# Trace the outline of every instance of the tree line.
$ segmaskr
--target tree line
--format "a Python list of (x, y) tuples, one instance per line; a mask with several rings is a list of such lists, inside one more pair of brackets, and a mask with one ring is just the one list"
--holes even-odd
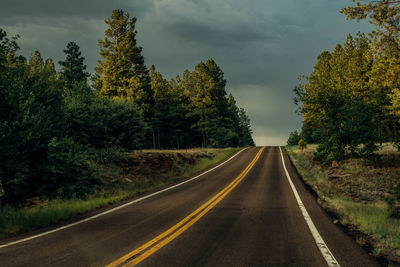
[(369, 17), (371, 23), (377, 27), (369, 35), (359, 32), (355, 36), (349, 35), (343, 44), (338, 44), (333, 51), (323, 51), (318, 57), (312, 73), (307, 76), (300, 77), (300, 82), (294, 89), (295, 96), (294, 100), (303, 119), (303, 125), (300, 133), (292, 132), (287, 143), (294, 144), (301, 138), (308, 143), (319, 143), (315, 157), (323, 162), (328, 162), (342, 160), (348, 157), (365, 157), (372, 160), (378, 160), (378, 156), (374, 153), (382, 142), (394, 142), (400, 148), (400, 41), (399, 36), (400, 10), (399, 1), (354, 1), (357, 5), (344, 8), (340, 12), (345, 14), (347, 19), (361, 20)]
[(68, 43), (64, 51), (65, 59), (58, 62), (61, 68), (58, 72), (52, 59), (43, 59), (37, 50), (29, 59), (18, 54), (19, 48), (16, 37), (9, 38), (4, 30), (0, 31), (0, 204), (18, 204), (31, 197), (54, 198), (81, 197), (91, 192), (96, 184), (100, 183), (95, 166), (103, 156), (115, 150), (122, 151), (149, 148), (167, 149), (199, 147), (232, 147), (254, 145), (249, 118), (243, 109), (237, 106), (234, 97), (226, 92), (226, 82), (223, 72), (213, 59), (198, 63), (193, 71), (185, 70), (182, 75), (168, 81), (152, 65), (149, 70), (145, 65), (142, 49), (136, 42), (136, 19), (122, 10), (114, 10), (110, 18), (104, 21), (108, 25), (104, 40), (99, 41), (100, 57), (93, 76), (88, 73), (79, 46), (74, 42)]

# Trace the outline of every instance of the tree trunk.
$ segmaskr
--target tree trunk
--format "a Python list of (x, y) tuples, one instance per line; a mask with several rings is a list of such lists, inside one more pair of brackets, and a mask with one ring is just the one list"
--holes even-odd
[(160, 149), (160, 131), (158, 127), (157, 130), (157, 135), (158, 145), (158, 149)]
[(153, 149), (157, 148), (156, 147), (155, 142), (155, 135), (154, 128), (152, 128), (153, 143)]

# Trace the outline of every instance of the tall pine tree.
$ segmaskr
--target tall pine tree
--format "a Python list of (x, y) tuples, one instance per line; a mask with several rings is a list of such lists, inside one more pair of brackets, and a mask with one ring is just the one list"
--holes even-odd
[(117, 99), (122, 99), (133, 100), (143, 115), (145, 121), (152, 129), (148, 131), (146, 140), (153, 140), (153, 147), (155, 147), (155, 138), (153, 116), (154, 99), (149, 72), (144, 63), (144, 58), (141, 53), (143, 49), (137, 45), (136, 37), (137, 33), (136, 28), (136, 17), (130, 18), (129, 14), (120, 9), (112, 10), (112, 16), (104, 21), (109, 27), (105, 32), (105, 39), (99, 42), (101, 59), (95, 69), (96, 72), (95, 77), (97, 78), (94, 85), (97, 90), (97, 94), (101, 96), (106, 96)]
[(86, 66), (84, 63), (85, 58), (81, 54), (80, 47), (74, 42), (69, 42), (66, 49), (63, 51), (66, 55), (66, 59), (63, 61), (59, 61), (59, 63), (62, 67), (61, 75), (61, 79), (63, 83), (64, 90), (64, 94), (71, 95), (74, 87), (75, 86), (87, 83), (87, 78), (89, 77), (89, 73), (86, 70)]
[(136, 36), (137, 32), (135, 28), (136, 21), (136, 17), (130, 18), (129, 14), (120, 9), (114, 10), (110, 18), (104, 21), (109, 26), (105, 33), (106, 38), (102, 41), (98, 41), (101, 48), (100, 53), (101, 58), (95, 70), (99, 78), (96, 82), (99, 95), (107, 96), (115, 98), (120, 98), (133, 99), (140, 108), (144, 111), (148, 111), (149, 107), (153, 101), (153, 94), (151, 88), (151, 83), (149, 73), (144, 63), (144, 59), (141, 53), (143, 49), (137, 45)]

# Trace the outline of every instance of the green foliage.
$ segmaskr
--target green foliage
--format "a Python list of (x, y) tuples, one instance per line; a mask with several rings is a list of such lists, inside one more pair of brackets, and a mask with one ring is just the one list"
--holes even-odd
[(97, 91), (97, 96), (105, 96), (114, 99), (123, 99), (133, 101), (141, 112), (145, 121), (149, 127), (144, 128), (146, 138), (143, 140), (146, 147), (151, 145), (155, 148), (154, 111), (153, 109), (155, 102), (148, 69), (144, 63), (144, 58), (142, 55), (142, 48), (137, 45), (136, 37), (137, 33), (136, 28), (136, 17), (130, 18), (129, 14), (120, 9), (112, 10), (112, 16), (104, 21), (108, 26), (105, 32), (105, 38), (103, 41), (99, 40), (100, 52), (101, 59), (95, 69), (96, 70), (94, 85)]
[(324, 51), (320, 55), (312, 73), (294, 90), (296, 95), (295, 102), (301, 106), (299, 110), (304, 119), (302, 135), (313, 141), (317, 140), (320, 144), (315, 157), (324, 162), (344, 160), (347, 156), (361, 156), (374, 159), (374, 152), (377, 148), (375, 142), (384, 137), (384, 129), (388, 127), (387, 118), (385, 111), (386, 106), (382, 104), (387, 96), (378, 93), (368, 82), (369, 74), (372, 70), (373, 63), (371, 59), (370, 45), (368, 40), (364, 34), (358, 33), (355, 39), (349, 35), (344, 45), (337, 45), (333, 52)]
[(147, 117), (151, 112), (151, 106), (154, 102), (150, 82), (149, 72), (144, 64), (144, 59), (141, 54), (142, 48), (136, 44), (136, 17), (130, 18), (129, 14), (120, 9), (113, 10), (111, 17), (104, 22), (109, 26), (105, 33), (106, 38), (102, 41), (98, 41), (101, 48), (100, 55), (102, 59), (96, 68), (96, 73), (99, 78), (97, 82), (98, 95), (114, 98), (120, 98), (134, 100)]
[(302, 139), (301, 138), (298, 142), (298, 146), (300, 150), (303, 150), (307, 147), (307, 143)]
[(189, 98), (189, 109), (185, 117), (190, 121), (190, 129), (192, 133), (193, 142), (198, 146), (226, 147), (231, 145), (238, 146), (255, 145), (251, 137), (250, 121), (244, 110), (237, 107), (236, 102), (232, 96), (227, 97), (225, 88), (226, 82), (222, 71), (214, 60), (210, 59), (205, 62), (200, 62), (195, 68), (193, 72), (185, 71), (182, 78), (178, 80), (179, 86)]
[(298, 132), (296, 130), (293, 132), (291, 132), (287, 141), (287, 145), (290, 146), (298, 145), (299, 142), (301, 138)]
[(389, 141), (399, 142), (399, 115), (397, 111), (399, 110), (399, 102), (396, 95), (400, 87), (400, 82), (399, 78), (400, 72), (400, 34), (398, 25), (400, 21), (400, 6), (398, 1), (360, 1), (356, 0), (356, 5), (343, 8), (341, 12), (346, 15), (347, 19), (363, 20), (368, 17), (370, 23), (376, 27), (370, 34), (369, 58), (371, 62), (370, 67), (364, 75), (369, 87), (373, 90), (374, 96), (371, 102), (378, 108), (375, 121), (379, 136), (380, 142)]
[(116, 145), (128, 149), (137, 149), (143, 147), (144, 139), (144, 130), (146, 126), (140, 114), (133, 103), (127, 100), (114, 100), (107, 98), (101, 98), (87, 99), (80, 97), (70, 97), (66, 98), (65, 111), (65, 115), (67, 124), (67, 128), (66, 132), (67, 136), (73, 137), (82, 144), (92, 146), (96, 148), (101, 149)]
[(80, 47), (74, 42), (69, 42), (66, 49), (63, 51), (66, 55), (66, 59), (63, 61), (59, 61), (59, 64), (62, 66), (61, 77), (60, 77), (62, 81), (64, 89), (64, 94), (68, 96), (72, 96), (74, 92), (72, 92), (74, 87), (79, 84), (86, 84), (89, 73), (86, 72), (86, 66), (84, 63), (85, 58), (81, 56)]
[(152, 122), (154, 129), (154, 143), (157, 148), (179, 148), (180, 146), (184, 147), (186, 143), (182, 140), (186, 130), (185, 114), (188, 113), (183, 101), (187, 100), (183, 94), (179, 87), (173, 87), (172, 83), (170, 83), (163, 78), (160, 72), (157, 72), (153, 64), (150, 69), (151, 87), (154, 93), (154, 98), (155, 102), (154, 107), (154, 116)]
[(355, 19), (359, 21), (369, 17), (369, 22), (377, 27), (372, 33), (374, 37), (378, 38), (383, 41), (389, 38), (394, 37), (399, 41), (400, 34), (398, 25), (400, 24), (400, 3), (397, 1), (381, 0), (373, 1), (369, 1), (353, 0), (353, 2), (356, 2), (356, 6), (352, 6), (343, 8), (340, 12), (346, 15), (346, 19)]
[(304, 118), (303, 127), (301, 135), (314, 142), (321, 143), (315, 157), (320, 160), (327, 162), (335, 160), (341, 160), (348, 156), (362, 156), (367, 158), (375, 164), (379, 163), (379, 156), (374, 154), (377, 148), (376, 143), (388, 141), (400, 143), (400, 111), (400, 79), (400, 47), (399, 36), (400, 7), (398, 1), (365, 1), (353, 0), (357, 5), (343, 8), (341, 12), (345, 14), (347, 19), (361, 20), (369, 16), (371, 24), (375, 25), (376, 29), (372, 31), (369, 39), (364, 33), (358, 33), (356, 37), (348, 36), (343, 46), (338, 44), (332, 52), (324, 51), (320, 55), (312, 73), (307, 77), (303, 78), (298, 86), (294, 90), (296, 96), (294, 100), (299, 107), (298, 111)]
[(49, 198), (62, 198), (81, 197), (93, 192), (94, 186), (98, 181), (95, 176), (94, 169), (89, 164), (89, 157), (83, 146), (77, 143), (71, 137), (65, 137), (61, 139), (53, 138), (48, 145), (48, 158), (42, 173), (42, 179), (39, 187), (37, 191), (40, 195)]
[(36, 51), (27, 64), (23, 58), (17, 56), (15, 46), (12, 42), (6, 40), (4, 34), (0, 54), (5, 55), (6, 60), (0, 62), (2, 70), (0, 80), (0, 99), (5, 102), (2, 108), (7, 108), (0, 115), (0, 162), (2, 162), (0, 169), (0, 179), (3, 185), (4, 193), (3, 202), (20, 202), (25, 198), (35, 195), (40, 184), (42, 168), (47, 161), (47, 146), (51, 139), (62, 134), (63, 130), (63, 105), (60, 91), (55, 80), (54, 73), (46, 69), (39, 52)]

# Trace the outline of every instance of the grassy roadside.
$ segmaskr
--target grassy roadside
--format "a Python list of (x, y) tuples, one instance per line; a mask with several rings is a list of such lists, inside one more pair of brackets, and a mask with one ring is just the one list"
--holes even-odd
[(384, 164), (376, 168), (363, 159), (351, 159), (340, 162), (340, 166), (335, 168), (322, 166), (313, 160), (313, 154), (318, 146), (310, 144), (305, 150), (299, 150), (296, 146), (286, 147), (292, 161), (306, 183), (311, 186), (318, 195), (319, 201), (324, 208), (337, 215), (341, 224), (345, 226), (352, 232), (358, 243), (371, 249), (371, 253), (377, 257), (386, 259), (389, 266), (398, 266), (400, 262), (400, 219), (391, 218), (385, 199), (390, 191), (400, 180), (399, 154), (391, 145), (387, 144), (378, 152), (382, 155)]
[(0, 239), (43, 227), (53, 225), (72, 218), (123, 200), (129, 199), (190, 177), (197, 173), (216, 165), (235, 153), (240, 148), (226, 148), (224, 149), (201, 149), (158, 151), (154, 150), (136, 151), (124, 154), (112, 159), (109, 158), (96, 165), (100, 175), (101, 184), (96, 188), (95, 192), (84, 199), (77, 199), (42, 201), (31, 207), (16, 208), (7, 206), (0, 208)]

